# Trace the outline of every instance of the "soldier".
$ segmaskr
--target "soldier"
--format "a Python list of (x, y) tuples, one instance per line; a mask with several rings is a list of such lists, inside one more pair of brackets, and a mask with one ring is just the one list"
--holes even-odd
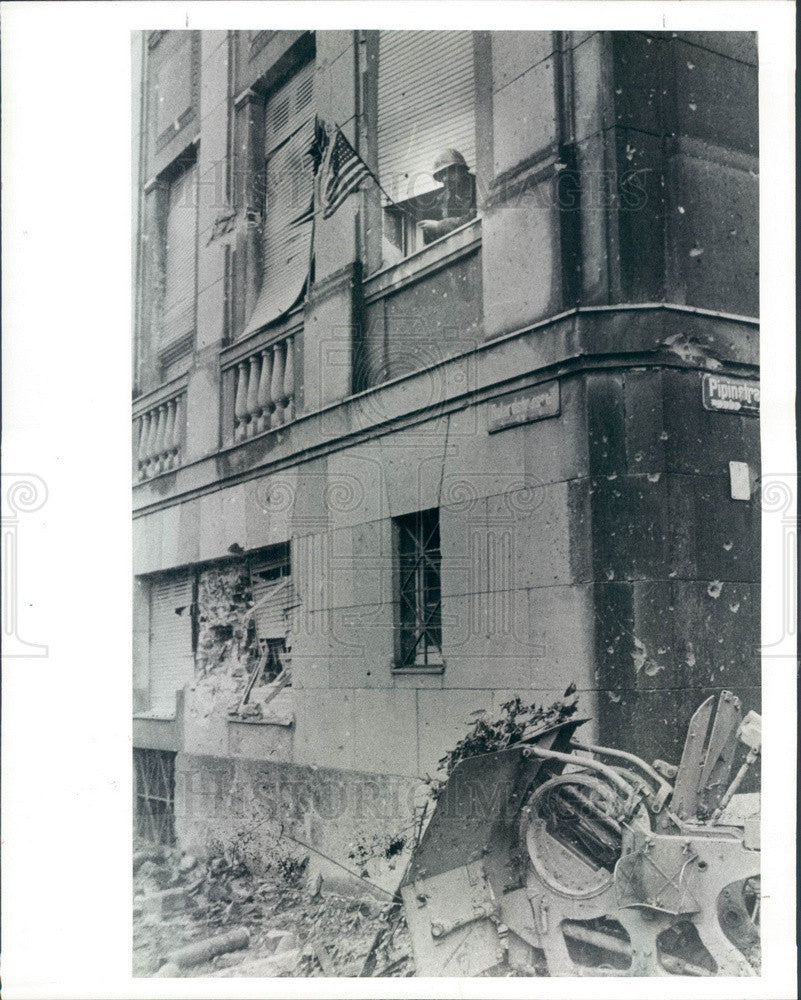
[(448, 148), (441, 151), (435, 161), (432, 173), (434, 179), (442, 184), (443, 188), (438, 193), (438, 203), (432, 212), (432, 219), (421, 222), (424, 243), (428, 244), (452, 231), (476, 216), (476, 195), (475, 178), (469, 172), (465, 159), (457, 149)]

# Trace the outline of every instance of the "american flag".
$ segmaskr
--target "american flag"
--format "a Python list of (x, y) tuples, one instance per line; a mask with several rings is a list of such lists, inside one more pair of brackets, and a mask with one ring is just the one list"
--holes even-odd
[(324, 170), (322, 182), (323, 219), (329, 218), (346, 199), (348, 195), (357, 189), (366, 176), (371, 176), (369, 169), (353, 148), (337, 125), (335, 129), (336, 134), (324, 160)]

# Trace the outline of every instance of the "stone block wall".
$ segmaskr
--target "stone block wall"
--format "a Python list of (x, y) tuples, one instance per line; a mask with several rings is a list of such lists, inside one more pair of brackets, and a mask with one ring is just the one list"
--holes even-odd
[(744, 501), (731, 498), (729, 461), (747, 462), (754, 481), (759, 473), (759, 422), (752, 416), (703, 409), (701, 371), (651, 370), (592, 376), (587, 385), (592, 447), (592, 541), (597, 669), (609, 690), (599, 702), (601, 732), (626, 734), (635, 752), (677, 760), (691, 714), (706, 696), (728, 688), (742, 698), (746, 709), (759, 710), (760, 512), (758, 495)]
[[(256, 871), (282, 855), (309, 856), (309, 875), (322, 874), (327, 889), (363, 890), (384, 901), (395, 891), (408, 855), (408, 849), (390, 857), (382, 856), (381, 846), (399, 837), (407, 843), (414, 828), (416, 809), (425, 799), (426, 789), (420, 783), (401, 776), (385, 776), (363, 771), (345, 773), (330, 767), (310, 768), (245, 757), (237, 759), (179, 753), (176, 760), (175, 827), (178, 840), (187, 851), (203, 856), (222, 847), (240, 854)], [(376, 858), (363, 861), (364, 849), (378, 848)]]

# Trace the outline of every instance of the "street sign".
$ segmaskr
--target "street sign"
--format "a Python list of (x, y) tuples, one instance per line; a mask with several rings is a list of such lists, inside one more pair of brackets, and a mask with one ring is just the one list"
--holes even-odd
[(758, 382), (725, 376), (713, 375), (708, 373), (703, 376), (703, 405), (705, 409), (753, 415), (759, 415), (760, 393), (760, 387)]

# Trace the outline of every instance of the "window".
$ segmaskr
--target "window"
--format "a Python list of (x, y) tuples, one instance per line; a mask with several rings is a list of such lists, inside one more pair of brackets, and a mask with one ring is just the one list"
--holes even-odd
[(262, 266), (261, 287), (256, 306), (245, 330), (246, 335), (277, 319), (297, 302), (303, 290), (309, 268), (311, 235), (311, 214), (313, 195), (313, 162), (308, 153), (313, 144), (315, 131), (314, 62), (308, 64), (268, 97), (265, 107), (264, 131), (265, 139), (265, 183), (262, 238)]
[(264, 681), (270, 684), (283, 670), (287, 652), (291, 645), (291, 615), (296, 603), (291, 573), (290, 549), (288, 543), (271, 547), (261, 554), (252, 557), (250, 564), (251, 590), (253, 603), (253, 616), (259, 652), (263, 657), (266, 652), (264, 671)]
[(160, 53), (161, 57), (154, 59), (153, 85), (155, 109), (155, 131), (158, 138), (166, 133), (178, 131), (185, 118), (191, 113), (192, 101), (192, 36), (190, 32), (169, 32), (169, 37), (163, 40)]
[(155, 577), (150, 583), (149, 680), (151, 712), (173, 718), (176, 708), (176, 692), (194, 678), (194, 628), (193, 623), (194, 575), (186, 572)]
[(133, 754), (135, 791), (136, 797), (135, 826), (137, 835), (157, 845), (171, 846), (174, 842), (174, 794), (175, 780), (174, 775), (175, 753), (148, 749), (134, 749)]
[[(438, 156), (445, 150), (455, 150), (462, 156), (468, 172), (475, 171), (475, 83), (472, 33), (457, 31), (381, 31), (379, 38), (378, 98), (378, 164), (381, 183), (396, 205), (385, 198), (384, 233), (384, 257), (387, 264), (418, 250), (444, 231), (428, 229), (424, 223), (443, 219), (443, 184), (432, 176)], [(465, 204), (463, 216), (475, 215), (475, 190), (473, 174), (469, 173), (472, 194), (472, 210)], [(470, 189), (461, 196), (470, 200)]]
[(432, 509), (395, 519), (398, 565), (399, 638), (398, 663), (399, 667), (442, 666), (441, 643), (440, 540), (438, 509)]
[(162, 352), (192, 335), (194, 330), (195, 300), (197, 196), (196, 164), (185, 162), (176, 166), (166, 184), (163, 229), (164, 266), (163, 271), (164, 286), (161, 345)]
[(148, 43), (149, 119), (153, 150), (161, 153), (172, 141), (195, 117), (199, 94), (200, 33), (195, 31), (177, 30), (150, 33)]

